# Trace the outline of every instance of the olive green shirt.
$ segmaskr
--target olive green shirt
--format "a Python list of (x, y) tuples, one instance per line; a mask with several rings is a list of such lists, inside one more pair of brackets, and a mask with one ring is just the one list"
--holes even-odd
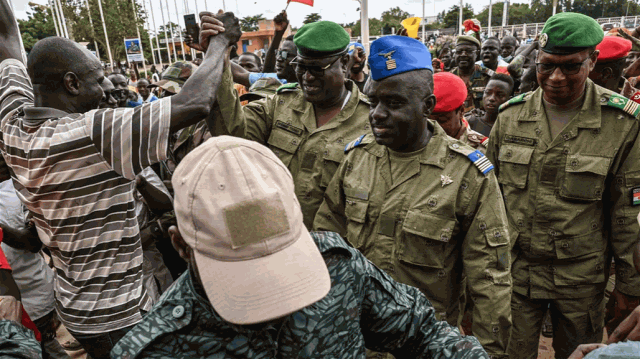
[[(503, 201), (495, 175), (489, 170), (485, 176), (467, 156), (479, 152), (446, 135), (443, 129), (433, 121), (429, 121), (429, 128), (434, 134), (420, 154), (411, 156), (411, 163), (395, 166), (391, 164), (387, 148), (375, 143), (372, 135), (367, 135), (358, 146), (349, 151), (325, 193), (325, 198), (314, 220), (314, 230), (338, 232), (375, 264), (400, 282), (419, 288), (433, 304), (440, 319), (444, 319), (456, 326), (458, 317), (447, 316), (455, 311), (458, 304), (463, 270), (469, 280), (470, 295), (475, 304), (473, 315), (473, 332), (488, 353), (500, 357), (505, 355), (511, 326), (510, 300), (511, 296), (510, 252), (508, 224)], [(403, 169), (401, 174), (392, 174), (392, 168)]]
[(587, 80), (584, 102), (578, 113), (552, 141), (545, 109), (542, 89), (516, 97), (503, 105), (490, 137), (487, 155), (493, 164), (504, 195), (514, 245), (512, 272), (515, 292), (536, 299), (573, 299), (598, 295), (604, 292), (606, 273), (611, 254), (616, 260), (616, 288), (625, 295), (640, 296), (640, 276), (633, 266), (632, 253), (637, 240), (639, 227), (636, 218), (640, 210), (640, 201), (633, 205), (633, 189), (640, 191), (640, 143), (637, 139), (639, 130), (638, 119), (621, 109), (625, 107), (631, 112), (637, 112), (638, 107), (626, 99)]
[(287, 86), (278, 90), (276, 94), (242, 106), (234, 89), (231, 73), (227, 66), (217, 94), (221, 114), (228, 130), (232, 135), (256, 141), (270, 148), (288, 168), (294, 179), (295, 191), (303, 213), (305, 226), (311, 230), (314, 217), (322, 201), (324, 192), (344, 156), (344, 146), (360, 135), (371, 132), (368, 119), (369, 109), (369, 101), (350, 80), (346, 84), (352, 93), (344, 108), (330, 121), (319, 129), (316, 125), (316, 118), (313, 105), (304, 99), (302, 90), (298, 87)]

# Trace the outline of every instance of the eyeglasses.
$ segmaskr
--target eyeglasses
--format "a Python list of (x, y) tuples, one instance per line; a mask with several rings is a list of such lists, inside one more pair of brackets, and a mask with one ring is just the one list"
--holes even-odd
[(299, 63), (299, 59), (296, 58), (290, 62), (291, 65), (295, 65), (295, 70), (296, 74), (300, 76), (305, 74), (307, 71), (315, 77), (320, 77), (324, 76), (324, 72), (332, 66), (336, 61), (340, 59), (340, 56), (335, 58), (335, 59), (325, 66), (310, 66)]
[(581, 69), (585, 62), (590, 59), (593, 54), (592, 52), (586, 59), (581, 62), (575, 63), (562, 64), (542, 63), (536, 63), (536, 71), (541, 74), (552, 74), (556, 68), (560, 68), (564, 75), (574, 75), (580, 72)]
[(292, 58), (296, 56), (292, 54), (290, 55), (287, 51), (283, 50), (279, 50), (276, 54), (276, 59), (283, 61), (289, 58), (290, 57)]

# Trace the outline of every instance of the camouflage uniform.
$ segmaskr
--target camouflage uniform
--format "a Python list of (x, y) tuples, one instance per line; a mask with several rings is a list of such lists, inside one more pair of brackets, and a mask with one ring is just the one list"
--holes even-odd
[(335, 231), (346, 237), (349, 243), (396, 280), (420, 289), (434, 305), (439, 319), (446, 320), (452, 325), (458, 325), (458, 305), (463, 269), (468, 279), (471, 297), (475, 303), (473, 334), (477, 336), (485, 349), (494, 357), (505, 357), (511, 324), (510, 304), (511, 286), (508, 223), (501, 194), (491, 165), (481, 153), (446, 135), (443, 129), (431, 120), (427, 125), (434, 135), (423, 150), (399, 167), (398, 174), (391, 171), (394, 166), (386, 147), (376, 144), (371, 135), (358, 139), (359, 143), (350, 143), (346, 150), (350, 150), (327, 189), (324, 200), (315, 218), (314, 229)]
[(327, 296), (316, 303), (286, 317), (277, 324), (270, 322), (263, 325), (239, 326), (222, 320), (202, 294), (204, 290), (193, 279), (190, 270), (183, 274), (142, 321), (120, 340), (111, 352), (112, 358), (130, 359), (139, 357), (152, 358), (317, 358), (363, 358), (366, 347), (389, 351), (401, 357), (414, 358), (489, 358), (475, 337), (463, 337), (457, 329), (435, 319), (433, 308), (427, 299), (414, 288), (394, 282), (389, 276), (366, 260), (362, 254), (347, 245), (335, 232), (311, 233), (326, 262), (333, 286)]
[[(480, 109), (483, 108), (482, 100), (485, 88), (490, 79), (495, 73), (493, 70), (476, 64), (475, 69), (468, 82), (466, 83), (468, 92), (468, 97), (464, 104), (464, 113), (468, 112), (476, 108)], [(451, 73), (460, 76), (458, 67), (451, 70)]]
[(344, 147), (350, 140), (371, 131), (368, 120), (369, 108), (368, 98), (361, 93), (352, 81), (348, 81), (347, 86), (352, 91), (350, 98), (338, 115), (325, 125), (318, 128), (313, 105), (305, 100), (301, 89), (296, 83), (284, 85), (272, 96), (241, 106), (238, 98), (233, 90), (233, 83), (230, 70), (226, 67), (217, 95), (223, 120), (230, 134), (236, 136), (256, 141), (270, 148), (291, 172), (294, 179), (297, 197), (302, 209), (305, 226), (311, 228), (315, 214), (322, 201), (324, 191), (344, 156), (343, 151)]
[(483, 153), (487, 153), (486, 152), (488, 141), (488, 137), (480, 133), (473, 130), (467, 120), (463, 118), (462, 121), (463, 125), (463, 129), (459, 137), (457, 137), (460, 141), (473, 148), (479, 150)]
[(552, 140), (541, 89), (514, 98), (502, 105), (489, 142), (487, 156), (495, 164), (498, 181), (502, 188), (514, 242), (513, 283), (513, 330), (510, 351), (520, 358), (536, 358), (540, 327), (546, 308), (550, 304), (555, 328), (553, 345), (558, 359), (566, 357), (581, 343), (600, 342), (602, 338), (604, 302), (603, 295), (612, 254), (616, 259), (616, 289), (627, 295), (640, 296), (640, 277), (633, 265), (632, 254), (639, 228), (636, 218), (640, 210), (640, 153), (638, 113), (640, 106), (587, 80), (584, 101), (580, 113)]
[(13, 321), (4, 319), (0, 321), (0, 358), (31, 359), (42, 358), (42, 350), (32, 331)]

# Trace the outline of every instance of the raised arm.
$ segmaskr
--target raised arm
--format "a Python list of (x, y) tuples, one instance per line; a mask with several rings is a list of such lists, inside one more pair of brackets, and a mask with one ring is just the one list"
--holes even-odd
[(20, 37), (20, 34), (13, 12), (7, 0), (0, 0), (0, 62), (11, 58), (23, 61), (21, 49)]
[(201, 17), (203, 28), (200, 34), (201, 43), (207, 42), (208, 47), (201, 65), (184, 85), (179, 94), (171, 97), (171, 132), (175, 131), (197, 122), (207, 116), (216, 98), (217, 90), (221, 80), (225, 53), (228, 46), (237, 42), (241, 35), (238, 19), (231, 13), (217, 15), (207, 12), (202, 12)]
[(274, 37), (267, 51), (264, 63), (263, 70), (264, 73), (270, 73), (275, 72), (276, 58), (276, 52), (280, 45), (283, 36), (285, 32), (289, 25), (289, 22), (287, 16), (286, 11), (282, 11), (281, 13), (277, 15), (274, 19), (275, 31)]

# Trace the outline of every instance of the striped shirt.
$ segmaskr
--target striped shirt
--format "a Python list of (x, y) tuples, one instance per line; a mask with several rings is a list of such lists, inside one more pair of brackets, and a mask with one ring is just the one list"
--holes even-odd
[(134, 202), (135, 175), (149, 165), (166, 159), (168, 143), (171, 106), (169, 99), (157, 101), (132, 109), (108, 109), (94, 110), (84, 114), (69, 114), (56, 109), (32, 107), (33, 99), (32, 86), (23, 63), (9, 58), (0, 64), (0, 150), (12, 171), (12, 177), (19, 197), (33, 215), (40, 238), (50, 249), (56, 270), (55, 290), (56, 294), (56, 307), (64, 325), (71, 331), (84, 334), (104, 333), (133, 325), (141, 320), (140, 309), (148, 310), (153, 304), (143, 288), (142, 275), (142, 250)]

